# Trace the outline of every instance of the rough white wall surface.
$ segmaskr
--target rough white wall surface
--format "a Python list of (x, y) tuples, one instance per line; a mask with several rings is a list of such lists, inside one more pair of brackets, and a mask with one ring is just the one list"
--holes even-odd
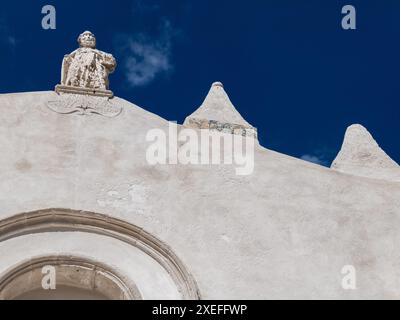
[(346, 131), (343, 144), (341, 149), (335, 160), (333, 162), (331, 168), (346, 173), (367, 177), (381, 179), (400, 181), (400, 166), (390, 158), (379, 146), (368, 131), (363, 126), (356, 124), (349, 127)]
[[(309, 163), (256, 146), (254, 174), (247, 176), (236, 176), (234, 167), (229, 165), (148, 165), (145, 156), (148, 145), (145, 138), (148, 129), (160, 128), (168, 132), (168, 122), (120, 98), (113, 98), (123, 109), (120, 115), (112, 119), (98, 115), (59, 114), (49, 109), (45, 104), (57, 95), (52, 92), (0, 95), (0, 220), (24, 212), (48, 208), (66, 208), (95, 212), (122, 219), (141, 227), (170, 246), (196, 279), (203, 298), (210, 299), (339, 298), (400, 298), (400, 252), (397, 246), (400, 241), (400, 183), (350, 175)], [(344, 290), (341, 285), (342, 277), (341, 270), (344, 265), (354, 265), (357, 272), (357, 290)], [(28, 244), (14, 249), (29, 252)]]

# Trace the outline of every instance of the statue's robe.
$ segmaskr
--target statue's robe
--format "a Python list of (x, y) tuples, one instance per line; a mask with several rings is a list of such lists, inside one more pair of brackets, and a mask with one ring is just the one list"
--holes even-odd
[(65, 57), (63, 63), (63, 67), (62, 84), (64, 85), (78, 87), (107, 90), (109, 86), (108, 79), (108, 75), (114, 71), (116, 66), (116, 62), (113, 56), (98, 50), (89, 48), (80, 48)]

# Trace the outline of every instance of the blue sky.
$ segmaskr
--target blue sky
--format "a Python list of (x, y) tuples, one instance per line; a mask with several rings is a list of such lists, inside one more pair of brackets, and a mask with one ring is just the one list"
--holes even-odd
[[(99, 49), (113, 53), (118, 62), (117, 71), (110, 77), (111, 87), (115, 94), (169, 120), (176, 120), (180, 123), (201, 104), (212, 82), (221, 80), (236, 107), (246, 120), (258, 128), (261, 145), (279, 152), (329, 165), (340, 148), (346, 127), (354, 123), (360, 123), (366, 127), (385, 151), (396, 161), (400, 162), (400, 11), (399, 0), (323, 0), (316, 0), (178, 1), (124, 0), (52, 1), (2, 1), (0, 16), (0, 56), (1, 62), (0, 93), (52, 90), (59, 81), (62, 56), (77, 48), (76, 38), (83, 30), (89, 30), (96, 34)], [(357, 11), (357, 30), (342, 30), (341, 25), (341, 8), (347, 4), (354, 5)], [(48, 3), (55, 6), (57, 14), (57, 30), (43, 30), (41, 8)]]

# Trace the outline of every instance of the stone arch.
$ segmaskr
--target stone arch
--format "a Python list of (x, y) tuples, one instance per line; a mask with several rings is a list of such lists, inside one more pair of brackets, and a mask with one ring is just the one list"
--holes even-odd
[[(98, 274), (105, 279), (110, 280), (109, 284), (114, 290), (100, 292), (110, 298), (135, 299), (155, 298), (143, 283), (138, 283), (132, 270), (128, 270), (130, 263), (139, 263), (134, 269), (142, 272), (141, 276), (136, 278), (145, 278), (151, 283), (151, 272), (157, 273), (158, 279), (152, 285), (152, 289), (160, 291), (156, 286), (164, 282), (166, 288), (171, 292), (165, 292), (166, 298), (195, 299), (201, 299), (196, 282), (181, 261), (173, 252), (170, 247), (141, 228), (122, 220), (92, 212), (63, 209), (48, 209), (19, 214), (0, 221), (0, 248), (8, 252), (23, 245), (29, 243), (41, 245), (47, 238), (48, 244), (41, 249), (31, 248), (32, 254), (29, 258), (15, 257), (10, 257), (7, 265), (0, 266), (0, 298), (6, 293), (10, 283), (23, 278), (25, 274), (37, 272), (37, 268), (45, 264), (55, 265), (66, 270), (70, 266), (84, 268), (94, 275)], [(60, 244), (59, 232), (64, 232), (63, 236), (66, 240), (81, 241), (82, 247), (78, 246), (75, 250), (65, 249), (65, 243)], [(115, 260), (126, 266), (125, 270), (117, 264), (112, 266), (107, 262)], [(95, 246), (100, 243), (106, 246), (111, 246), (103, 251)], [(104, 259), (103, 254), (114, 254), (113, 258)], [(91, 250), (96, 251), (98, 255), (92, 254)], [(4, 245), (8, 245), (12, 249), (6, 249)], [(9, 296), (19, 295), (15, 292)], [(117, 256), (120, 247), (122, 252)], [(21, 250), (29, 251), (25, 247)], [(80, 250), (80, 254), (75, 253)]]
[(101, 263), (83, 258), (71, 256), (54, 256), (50, 257), (42, 257), (26, 261), (14, 268), (2, 277), (0, 285), (0, 299), (7, 300), (12, 300), (30, 292), (41, 289), (42, 272), (42, 268), (49, 265), (53, 267), (57, 270), (57, 287), (66, 287), (79, 289), (83, 291), (93, 292), (107, 299), (114, 300), (140, 300), (142, 297), (136, 286), (132, 281), (119, 275), (117, 271)]

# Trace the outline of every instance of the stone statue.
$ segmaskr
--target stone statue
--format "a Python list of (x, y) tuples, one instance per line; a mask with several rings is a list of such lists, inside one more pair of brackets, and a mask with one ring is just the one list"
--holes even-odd
[(112, 55), (96, 49), (96, 40), (94, 35), (90, 31), (86, 31), (79, 36), (78, 41), (80, 48), (65, 56), (63, 60), (62, 71), (61, 84), (55, 88), (57, 92), (81, 93), (83, 94), (92, 93), (93, 95), (104, 96), (112, 96), (112, 92), (109, 89), (109, 82), (108, 77), (110, 73), (114, 72), (116, 65), (116, 61)]
[(69, 114), (76, 113), (82, 115), (98, 114), (108, 117), (115, 117), (121, 113), (122, 108), (115, 104), (113, 92), (109, 90), (109, 83), (108, 76), (116, 69), (116, 61), (112, 55), (96, 49), (96, 40), (94, 35), (87, 30), (78, 37), (79, 48), (63, 58), (61, 84), (57, 85), (55, 90), (58, 94), (56, 100), (48, 101), (47, 106), (53, 111), (63, 114)]

